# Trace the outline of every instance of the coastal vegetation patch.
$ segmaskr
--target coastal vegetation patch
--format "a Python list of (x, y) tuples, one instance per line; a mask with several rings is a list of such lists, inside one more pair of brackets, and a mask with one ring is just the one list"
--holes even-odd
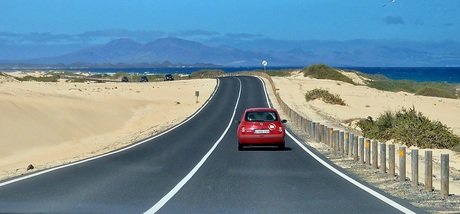
[(295, 70), (293, 69), (283, 69), (279, 70), (267, 70), (266, 73), (270, 76), (283, 77), (287, 77), (291, 76), (291, 73)]
[(429, 86), (425, 86), (417, 90), (416, 95), (426, 96), (437, 97), (448, 98), (455, 99), (458, 97), (455, 95), (455, 91), (453, 85), (452, 88), (446, 88), (444, 89), (440, 87)]
[(317, 99), (321, 99), (323, 102), (331, 104), (338, 105), (346, 106), (346, 104), (345, 102), (339, 95), (330, 93), (329, 91), (323, 89), (319, 89), (317, 88), (309, 91), (305, 94), (305, 98), (307, 102)]
[(382, 75), (370, 75), (357, 72), (357, 74), (369, 80), (365, 82), (367, 86), (373, 88), (380, 90), (386, 91), (397, 92), (405, 92), (412, 93), (417, 95), (455, 99), (458, 98), (456, 94), (456, 89), (457, 85), (441, 82), (418, 82), (410, 80), (392, 80)]
[(224, 74), (224, 71), (219, 69), (210, 69), (212, 70), (206, 69), (202, 69), (204, 70), (198, 70), (200, 71), (193, 72), (190, 74), (190, 78), (206, 78), (220, 76)]
[(328, 66), (324, 64), (316, 64), (302, 69), (302, 73), (303, 72), (305, 77), (309, 77), (317, 79), (327, 79), (340, 81), (349, 83), (355, 85), (356, 85), (351, 78), (341, 73), (335, 69)]
[(409, 147), (412, 146), (416, 146), (420, 148), (441, 149), (447, 149), (458, 148), (460, 144), (460, 137), (454, 134), (450, 128), (438, 121), (432, 121), (421, 113), (416, 111), (414, 107), (408, 109), (404, 108), (395, 112), (387, 111), (374, 120), (372, 117), (358, 121), (357, 125), (362, 131), (364, 137), (375, 139), (382, 141), (386, 141), (394, 139)]
[(17, 80), (22, 81), (27, 81), (44, 82), (58, 82), (59, 78), (57, 75), (53, 75), (41, 76), (37, 77), (28, 75), (27, 76), (21, 77), (13, 77)]

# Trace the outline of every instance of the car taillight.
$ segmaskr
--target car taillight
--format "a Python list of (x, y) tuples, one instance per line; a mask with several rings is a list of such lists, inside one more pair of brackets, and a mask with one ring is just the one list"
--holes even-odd
[(245, 131), (245, 127), (242, 127), (241, 130), (242, 133), (245, 133), (246, 129)]
[(283, 131), (283, 127), (280, 126), (279, 129), (279, 133), (282, 133)]

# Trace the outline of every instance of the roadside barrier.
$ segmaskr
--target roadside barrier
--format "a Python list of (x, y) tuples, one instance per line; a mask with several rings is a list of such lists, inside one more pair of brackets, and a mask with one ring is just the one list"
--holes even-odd
[[(262, 77), (268, 80), (276, 98), (277, 102), (292, 121), (314, 140), (328, 146), (334, 151), (340, 154), (345, 158), (347, 157), (360, 164), (368, 166), (373, 170), (379, 170), (380, 173), (385, 173), (392, 177), (399, 176), (399, 182), (406, 182), (406, 146), (400, 146), (398, 152), (399, 156), (398, 175), (396, 175), (395, 168), (396, 168), (395, 157), (396, 152), (395, 148), (395, 144), (380, 143), (380, 151), (378, 151), (378, 146), (379, 142), (377, 140), (369, 139), (359, 136), (352, 132), (347, 131), (335, 130), (326, 124), (319, 123), (302, 116), (294, 110), (289, 107), (281, 98), (277, 89), (272, 79), (267, 73), (261, 72), (235, 72), (222, 75), (225, 76), (257, 76)], [(441, 196), (445, 198), (449, 196), (449, 154), (441, 154), (441, 163), (440, 167), (441, 171), (440, 192)], [(433, 166), (432, 151), (425, 151), (424, 172), (425, 181), (424, 188), (425, 191), (433, 191)], [(418, 149), (411, 149), (411, 176), (410, 180), (413, 187), (419, 187), (419, 162)], [(388, 156), (388, 173), (386, 166), (387, 161), (386, 156)], [(378, 162), (380, 156), (380, 164)], [(387, 145), (388, 147), (388, 154), (387, 153)]]

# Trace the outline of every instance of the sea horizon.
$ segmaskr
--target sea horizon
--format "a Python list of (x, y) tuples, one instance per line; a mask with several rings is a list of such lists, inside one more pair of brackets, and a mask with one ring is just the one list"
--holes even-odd
[[(393, 80), (409, 80), (419, 82), (441, 82), (453, 84), (460, 84), (460, 67), (360, 67), (355, 66), (351, 67), (332, 67), (334, 68), (349, 71), (357, 71), (365, 74), (374, 75), (382, 75)], [(114, 74), (119, 72), (123, 72), (133, 74), (143, 74), (147, 75), (152, 74), (190, 74), (194, 72), (207, 69), (212, 70), (221, 70), (226, 73), (230, 73), (242, 71), (263, 71), (265, 68), (257, 66), (258, 67), (178, 67), (156, 68), (86, 68), (52, 69), (48, 68), (38, 69), (32, 69), (30, 70), (47, 71), (58, 71), (89, 72), (95, 74)], [(266, 70), (302, 69), (306, 67), (286, 66), (282, 66), (278, 67), (267, 67)], [(20, 71), (23, 69), (12, 70), (2, 70), (7, 72)]]

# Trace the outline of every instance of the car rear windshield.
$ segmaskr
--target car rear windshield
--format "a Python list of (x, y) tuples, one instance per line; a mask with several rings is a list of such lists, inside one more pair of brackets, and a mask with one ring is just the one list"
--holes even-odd
[(255, 112), (247, 112), (246, 117), (245, 115), (245, 120), (251, 122), (269, 122), (278, 121), (277, 116), (275, 112), (259, 111)]

